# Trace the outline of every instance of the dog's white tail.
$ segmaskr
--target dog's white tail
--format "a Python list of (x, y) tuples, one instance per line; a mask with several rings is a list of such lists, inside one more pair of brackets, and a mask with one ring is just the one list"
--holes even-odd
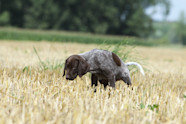
[(139, 63), (135, 62), (128, 62), (124, 64), (128, 65), (126, 66), (135, 65), (139, 68), (141, 73), (142, 73), (143, 76), (145, 76), (145, 75), (144, 71), (142, 67)]

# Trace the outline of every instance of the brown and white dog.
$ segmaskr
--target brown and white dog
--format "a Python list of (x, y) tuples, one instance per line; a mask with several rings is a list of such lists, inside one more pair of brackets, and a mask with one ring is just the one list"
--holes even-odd
[(108, 85), (114, 88), (115, 86), (115, 82), (119, 80), (122, 80), (129, 85), (131, 85), (131, 81), (130, 74), (128, 68), (129, 65), (135, 65), (138, 67), (139, 67), (141, 73), (144, 75), (144, 73), (143, 69), (139, 63), (133, 62), (124, 63), (117, 55), (109, 51), (105, 50), (93, 49), (91, 51), (76, 55), (73, 55), (67, 58), (65, 64), (63, 77), (64, 76), (66, 71), (66, 79), (69, 80), (74, 80), (79, 74), (79, 77), (81, 77), (88, 72), (92, 73), (91, 74), (91, 83), (92, 87), (93, 85), (97, 86), (98, 81), (106, 87)]

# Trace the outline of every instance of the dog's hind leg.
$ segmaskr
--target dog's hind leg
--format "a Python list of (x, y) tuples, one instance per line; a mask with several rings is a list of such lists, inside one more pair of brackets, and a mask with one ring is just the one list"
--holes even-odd
[(108, 81), (104, 79), (98, 81), (102, 84), (103, 84), (105, 89), (106, 89), (107, 85), (108, 85)]

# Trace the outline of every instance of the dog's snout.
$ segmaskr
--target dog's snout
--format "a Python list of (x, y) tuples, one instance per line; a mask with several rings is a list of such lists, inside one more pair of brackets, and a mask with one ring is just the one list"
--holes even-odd
[(68, 80), (74, 80), (71, 78), (65, 78)]
[(66, 75), (66, 79), (69, 79), (70, 78), (69, 75)]
[(70, 76), (66, 75), (66, 79), (69, 80), (73, 80)]

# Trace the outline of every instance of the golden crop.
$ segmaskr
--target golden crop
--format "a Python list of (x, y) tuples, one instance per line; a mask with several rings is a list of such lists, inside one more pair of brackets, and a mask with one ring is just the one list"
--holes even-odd
[[(139, 57), (145, 58), (146, 64), (146, 76), (144, 77), (138, 73), (132, 74), (132, 86), (128, 87), (124, 82), (120, 81), (116, 82), (116, 89), (107, 88), (106, 91), (100, 84), (97, 88), (97, 92), (94, 94), (94, 89), (90, 85), (90, 75), (86, 74), (83, 78), (77, 78), (73, 81), (68, 81), (62, 76), (63, 72), (63, 68), (42, 70), (39, 66), (39, 61), (33, 49), (33, 45), (37, 49), (40, 56), (43, 61), (59, 60), (64, 61), (67, 56), (86, 51), (87, 51), (98, 46), (95, 45), (72, 44), (41, 42), (24, 42), (0, 41), (0, 123), (49, 123), (56, 123), (60, 124), (64, 123), (71, 124), (69, 123), (76, 124), (82, 123), (87, 124), (112, 124), (116, 123), (127, 124), (148, 124), (171, 123), (171, 124), (178, 123), (182, 124), (186, 123), (186, 63), (186, 49), (156, 48), (136, 47), (134, 54), (138, 53)], [(24, 71), (23, 70), (24, 67), (28, 67)]]

